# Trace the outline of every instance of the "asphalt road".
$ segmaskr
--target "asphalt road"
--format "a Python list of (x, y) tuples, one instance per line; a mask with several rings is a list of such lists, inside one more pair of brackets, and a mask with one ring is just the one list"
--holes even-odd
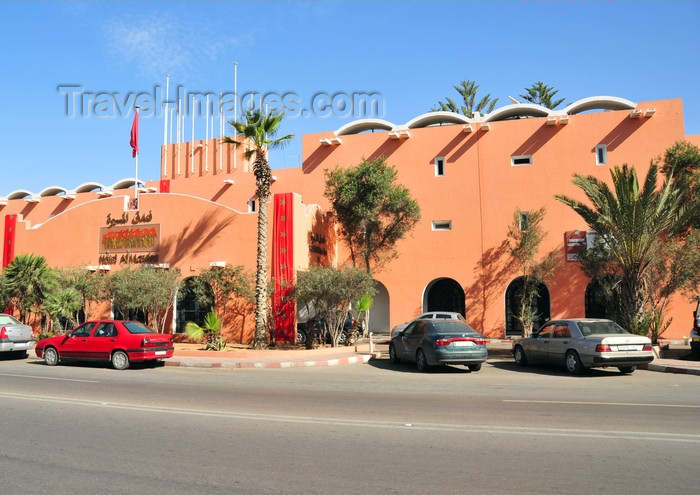
[(455, 366), (420, 375), (409, 365), (393, 366), (387, 361), (336, 367), (234, 370), (159, 367), (120, 371), (92, 365), (47, 366), (33, 360), (0, 360), (0, 476), (3, 493), (103, 494), (120, 493), (184, 494), (467, 493), (479, 494), (534, 493), (685, 494), (695, 492), (700, 435), (695, 427), (700, 410), (700, 377), (642, 371), (624, 377), (614, 371), (596, 370), (577, 378), (557, 369), (518, 369), (509, 361), (488, 363), (476, 374)]

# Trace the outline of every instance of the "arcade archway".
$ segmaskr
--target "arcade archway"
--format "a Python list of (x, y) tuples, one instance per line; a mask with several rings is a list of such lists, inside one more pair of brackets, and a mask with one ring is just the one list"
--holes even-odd
[(466, 317), (466, 309), (465, 294), (461, 284), (450, 278), (441, 278), (433, 281), (428, 285), (424, 293), (423, 312), (432, 311), (446, 311), (459, 313)]
[(211, 305), (201, 303), (194, 289), (196, 276), (185, 279), (177, 295), (176, 326), (175, 333), (184, 333), (186, 323), (191, 321), (199, 325), (203, 325), (205, 316), (211, 309)]

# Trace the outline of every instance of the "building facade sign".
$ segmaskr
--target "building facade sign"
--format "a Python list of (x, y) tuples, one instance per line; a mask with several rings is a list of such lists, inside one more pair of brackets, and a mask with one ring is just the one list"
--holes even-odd
[(100, 254), (120, 253), (153, 252), (159, 251), (160, 229), (160, 225), (155, 224), (132, 227), (104, 227), (100, 228), (100, 245), (99, 250)]
[(577, 230), (573, 231), (565, 232), (565, 243), (566, 261), (575, 261), (579, 259), (579, 253), (586, 248), (587, 235), (586, 231), (581, 231)]

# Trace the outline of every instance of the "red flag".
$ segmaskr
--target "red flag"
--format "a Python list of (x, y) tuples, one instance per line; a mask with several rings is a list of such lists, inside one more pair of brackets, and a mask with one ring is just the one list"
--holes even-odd
[(138, 141), (138, 115), (139, 117), (138, 109), (136, 109), (134, 118), (131, 130), (130, 139), (130, 145), (132, 148), (132, 157), (136, 157), (137, 153), (139, 152)]

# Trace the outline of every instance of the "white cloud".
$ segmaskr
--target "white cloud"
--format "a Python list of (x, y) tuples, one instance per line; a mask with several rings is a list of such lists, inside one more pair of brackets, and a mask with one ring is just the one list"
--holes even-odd
[(162, 13), (157, 15), (140, 16), (122, 15), (111, 20), (103, 27), (109, 52), (116, 62), (134, 68), (142, 73), (144, 78), (152, 80), (160, 80), (167, 74), (177, 75), (178, 79), (196, 80), (202, 64), (208, 64), (216, 62), (220, 55), (231, 51), (240, 46), (249, 36), (220, 35), (217, 40), (212, 33), (222, 31), (207, 29), (208, 22), (201, 18), (187, 19), (169, 14)]

